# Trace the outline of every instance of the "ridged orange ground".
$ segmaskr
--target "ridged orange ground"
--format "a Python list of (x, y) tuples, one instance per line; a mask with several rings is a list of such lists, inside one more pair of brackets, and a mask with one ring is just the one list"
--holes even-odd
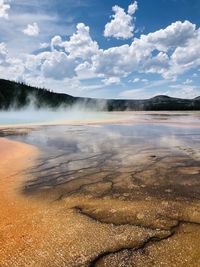
[(22, 183), (23, 175), (21, 174), (24, 169), (31, 165), (32, 161), (37, 154), (37, 149), (31, 146), (1, 138), (0, 141), (0, 206), (1, 213), (0, 220), (0, 266), (11, 266), (7, 262), (12, 256), (20, 257), (14, 254), (18, 253), (27, 247), (27, 241), (35, 231), (32, 221), (32, 216), (37, 209), (37, 205), (30, 204), (28, 199), (22, 198), (17, 191)]
[[(188, 201), (172, 201), (168, 201), (147, 196), (142, 200), (131, 200), (131, 196), (135, 194), (134, 187), (139, 186), (124, 173), (111, 177), (117, 186), (119, 193), (118, 197), (111, 199), (109, 195), (99, 198), (94, 196), (98, 193), (104, 193), (112, 182), (102, 181), (101, 172), (92, 176), (93, 183), (87, 179), (77, 179), (67, 184), (65, 190), (80, 188), (84, 182), (90, 182), (85, 188), (85, 195), (77, 190), (77, 194), (66, 197), (58, 201), (54, 201), (58, 198), (59, 188), (51, 192), (42, 191), (37, 195), (24, 195), (19, 191), (23, 183), (28, 179), (24, 172), (34, 165), (34, 160), (40, 152), (32, 146), (0, 138), (0, 267), (86, 267), (97, 258), (105, 253), (108, 256), (102, 256), (95, 266), (111, 266), (116, 267), (120, 266), (155, 267), (182, 267), (186, 266), (195, 267), (200, 267), (200, 248), (199, 244), (200, 236), (200, 200)], [(163, 161), (158, 162), (157, 170), (167, 171), (169, 167), (173, 168), (176, 161), (183, 164), (188, 157), (181, 162), (181, 158), (175, 158), (163, 157)], [(159, 175), (153, 176), (155, 166), (141, 172), (141, 182), (145, 181), (145, 185), (152, 184), (159, 180)], [(195, 179), (191, 179), (193, 175), (199, 175), (199, 167), (176, 167), (177, 175), (185, 174), (195, 183)], [(171, 231), (157, 228), (163, 225), (170, 229), (178, 220), (183, 222), (174, 230), (175, 234), (171, 237)], [(147, 166), (154, 161), (147, 150), (145, 154)], [(133, 251), (151, 239), (156, 242), (149, 242), (143, 251)], [(142, 155), (137, 159), (144, 164), (145, 160)], [(160, 149), (160, 157), (166, 155)], [(130, 154), (130, 163), (134, 160)], [(126, 163), (129, 161), (126, 154)], [(133, 171), (132, 165), (129, 172)], [(123, 193), (126, 188), (128, 193)], [(125, 171), (129, 171), (128, 166)], [(123, 189), (121, 194), (119, 189)]]

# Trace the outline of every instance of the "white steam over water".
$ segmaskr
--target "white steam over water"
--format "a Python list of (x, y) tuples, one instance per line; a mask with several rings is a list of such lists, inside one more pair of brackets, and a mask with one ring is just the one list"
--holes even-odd
[(25, 110), (17, 111), (6, 111), (0, 112), (0, 125), (15, 125), (34, 124), (65, 123), (87, 122), (98, 121), (110, 120), (110, 119), (115, 117), (114, 114), (103, 112), (93, 112), (85, 110), (74, 109), (68, 110), (64, 110), (64, 109), (57, 111), (48, 110), (44, 110), (24, 109)]

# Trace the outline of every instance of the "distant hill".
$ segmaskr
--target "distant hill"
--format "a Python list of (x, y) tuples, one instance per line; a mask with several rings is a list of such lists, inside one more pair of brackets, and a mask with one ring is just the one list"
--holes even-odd
[(13, 109), (17, 110), (25, 107), (31, 105), (39, 109), (42, 108), (47, 108), (56, 109), (60, 107), (66, 108), (76, 105), (82, 106), (89, 109), (103, 110), (114, 111), (135, 110), (139, 111), (144, 110), (148, 111), (171, 110), (200, 110), (200, 96), (193, 99), (184, 99), (174, 98), (167, 96), (162, 95), (156, 96), (152, 98), (144, 100), (109, 100), (88, 98), (74, 97), (70, 95), (66, 94), (57, 93), (50, 91), (46, 89), (37, 88), (20, 83), (15, 82), (2, 79), (0, 79), (0, 110), (4, 110)]
[(152, 98), (144, 100), (108, 100), (108, 106), (107, 104), (108, 110), (135, 110), (154, 111), (163, 111), (190, 110), (200, 110), (200, 97), (193, 99), (185, 99), (175, 98), (163, 95), (159, 95)]

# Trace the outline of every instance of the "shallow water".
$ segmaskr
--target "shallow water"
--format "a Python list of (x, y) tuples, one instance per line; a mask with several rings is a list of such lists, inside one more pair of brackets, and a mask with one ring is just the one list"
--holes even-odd
[(80, 124), (78, 125), (87, 124), (96, 124), (101, 123), (101, 124), (118, 122), (123, 123), (158, 123), (163, 122), (168, 123), (189, 124), (194, 123), (200, 123), (200, 111), (192, 112), (183, 112), (179, 111), (173, 112), (128, 112), (130, 111), (122, 112), (93, 112), (86, 110), (75, 109), (67, 110), (62, 109), (57, 111), (47, 110), (42, 110), (26, 109), (19, 111), (10, 111), (0, 112), (0, 127), (9, 126), (48, 125), (69, 125)]
[[(128, 118), (118, 112), (118, 116), (124, 117), (124, 123), (113, 123), (85, 125), (72, 125), (40, 126), (32, 128), (18, 129), (4, 129), (3, 134), (8, 134), (10, 139), (33, 145), (39, 148), (40, 152), (32, 167), (25, 170), (21, 173), (26, 179), (18, 188), (16, 193), (21, 197), (30, 201), (30, 208), (32, 202), (37, 201), (38, 205), (44, 205), (43, 210), (38, 213), (44, 217), (41, 222), (50, 234), (49, 240), (43, 244), (41, 240), (37, 240), (40, 248), (38, 253), (42, 253), (43, 257), (39, 257), (31, 251), (25, 251), (22, 258), (18, 259), (15, 266), (28, 266), (33, 259), (37, 266), (196, 266), (200, 266), (200, 122), (199, 113), (182, 113), (170, 114), (166, 113), (128, 113)], [(37, 220), (40, 216), (36, 214), (33, 220)]]
[(85, 110), (80, 110), (76, 109), (72, 110), (67, 110), (61, 109), (57, 111), (49, 110), (45, 110), (23, 109), (25, 110), (17, 111), (0, 111), (0, 126), (3, 125), (25, 125), (52, 124), (58, 124), (69, 123), (90, 121), (90, 122), (98, 120), (108, 120), (116, 117), (115, 116), (115, 115), (111, 113), (103, 112), (93, 112)]

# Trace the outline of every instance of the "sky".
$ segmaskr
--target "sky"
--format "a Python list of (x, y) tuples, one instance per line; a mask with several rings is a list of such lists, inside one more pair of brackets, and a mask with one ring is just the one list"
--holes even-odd
[(152, 97), (156, 95), (166, 95), (183, 98), (193, 98), (200, 95), (200, 0), (140, 0), (136, 1), (118, 0), (18, 0), (0, 0), (0, 78), (22, 82), (35, 86), (49, 89), (58, 92), (62, 92), (76, 96), (122, 99), (143, 99)]

